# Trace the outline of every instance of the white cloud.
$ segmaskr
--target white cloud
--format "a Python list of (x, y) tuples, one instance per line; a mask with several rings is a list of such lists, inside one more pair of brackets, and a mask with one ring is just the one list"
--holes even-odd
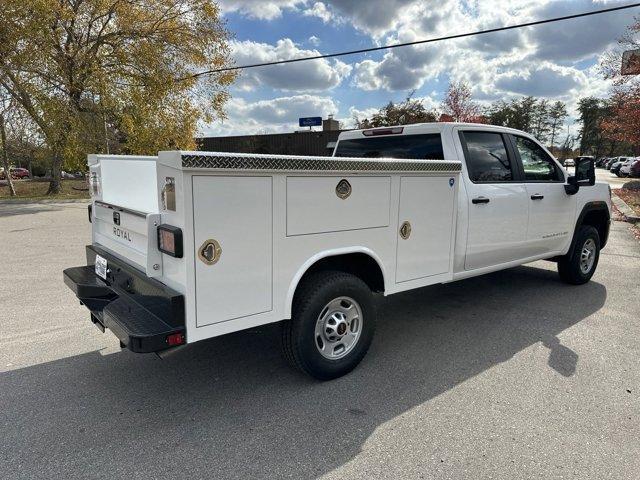
[(494, 85), (500, 90), (518, 94), (537, 96), (548, 98), (559, 97), (568, 94), (571, 90), (581, 89), (586, 83), (586, 77), (584, 73), (571, 67), (561, 67), (550, 63), (546, 63), (541, 65), (537, 65), (531, 68), (518, 71), (512, 71), (498, 77)]
[(203, 128), (201, 133), (205, 136), (210, 135), (238, 135), (260, 133), (292, 132), (298, 128), (298, 117), (321, 116), (325, 118), (330, 114), (338, 113), (338, 106), (331, 97), (303, 94), (250, 102), (242, 98), (234, 97), (226, 105), (228, 119), (223, 122), (216, 122)]
[(260, 0), (220, 0), (219, 3), (223, 13), (232, 12), (237, 12), (251, 18), (263, 20), (272, 20), (281, 16), (284, 10), (294, 10), (298, 5), (306, 3), (304, 0), (270, 0), (266, 1)]
[[(307, 91), (320, 91), (334, 88), (342, 82), (350, 74), (352, 67), (341, 60), (319, 60), (256, 68), (242, 71), (235, 85), (238, 89), (251, 90), (259, 86), (266, 86), (280, 90), (300, 92)], [(280, 39), (275, 45), (247, 41), (239, 42), (235, 41), (231, 42), (232, 54), (237, 65), (260, 63), (318, 55), (319, 51), (300, 49), (291, 39)]]
[(313, 35), (308, 38), (308, 41), (311, 45), (316, 46), (320, 45), (321, 41), (320, 38), (314, 35)]
[(316, 17), (321, 19), (324, 23), (328, 23), (332, 18), (332, 13), (327, 9), (326, 5), (322, 2), (315, 2), (311, 8), (307, 8), (303, 10), (303, 15)]
[[(628, 11), (622, 11), (590, 17), (539, 26), (528, 30), (526, 34), (530, 42), (536, 45), (536, 57), (542, 60), (551, 61), (577, 61), (598, 55), (614, 44), (616, 40), (624, 31), (626, 26), (632, 22), (632, 14)], [(618, 0), (609, 0), (604, 6), (601, 1), (585, 0), (577, 0), (572, 2), (556, 1), (542, 6), (535, 11), (536, 18), (548, 18), (568, 15), (621, 4), (625, 4), (629, 2)]]
[[(589, 58), (593, 61), (614, 42), (631, 20), (628, 14), (614, 13), (590, 18), (416, 46), (388, 50), (380, 60), (366, 59), (355, 64), (353, 84), (366, 91), (402, 91), (421, 87), (427, 81), (435, 79), (464, 80), (470, 84), (476, 97), (486, 101), (518, 94), (559, 97), (571, 94), (584, 95), (584, 90), (591, 82), (577, 63)], [(403, 43), (445, 35), (485, 29), (602, 8), (601, 0), (552, 1), (530, 2), (523, 0), (506, 0), (502, 2), (466, 2), (454, 0), (443, 0), (435, 10), (425, 2), (396, 0), (392, 2), (399, 9), (387, 8), (386, 20), (378, 9), (373, 12), (360, 12), (351, 3), (337, 0), (327, 2), (331, 9), (340, 9), (351, 16), (348, 21), (369, 33), (375, 41), (386, 44)], [(622, 3), (622, 0), (608, 0), (606, 5)], [(599, 82), (596, 90), (601, 90), (603, 84)]]
[[(342, 18), (348, 18), (350, 23), (357, 28), (373, 36), (378, 37), (389, 31), (394, 30), (403, 14), (411, 4), (419, 3), (417, 0), (367, 0), (366, 2), (349, 0), (327, 0), (326, 4)], [(437, 9), (440, 9), (442, 2), (438, 2)], [(429, 9), (434, 9), (432, 4)]]
[[(445, 90), (448, 80), (464, 80), (471, 86), (474, 97), (484, 105), (495, 100), (530, 95), (566, 101), (571, 112), (578, 98), (590, 95), (605, 96), (609, 86), (593, 64), (604, 51), (612, 45), (633, 19), (628, 11), (442, 42), (395, 49), (370, 57), (349, 57), (354, 66), (338, 60), (322, 60), (245, 71), (235, 87), (250, 91), (263, 87), (292, 92), (323, 92), (341, 85), (350, 77), (350, 84), (366, 92), (367, 98), (381, 99), (380, 92), (406, 92), (434, 81), (440, 82), (439, 91)], [(233, 11), (255, 18), (274, 19), (286, 11), (297, 13), (301, 22), (310, 16), (319, 18), (326, 23), (321, 34), (316, 31), (307, 31), (310, 38), (300, 37), (307, 50), (285, 38), (273, 45), (248, 41), (232, 43), (236, 64), (261, 62), (319, 54), (320, 36), (327, 44), (337, 21), (369, 36), (370, 42), (377, 45), (399, 43), (514, 24), (597, 9), (605, 6), (622, 4), (626, 0), (577, 0), (570, 2), (559, 0), (503, 0), (496, 2), (473, 0), (442, 0), (436, 4), (419, 0), (369, 0), (365, 3), (348, 0), (280, 0), (263, 2), (255, 0), (223, 0), (224, 11)], [(353, 112), (369, 117), (372, 111), (361, 104), (344, 113), (340, 120), (350, 124)], [(437, 94), (425, 98), (425, 105), (438, 106), (441, 97)], [(359, 48), (359, 35), (354, 32), (352, 44), (345, 45), (344, 49)]]

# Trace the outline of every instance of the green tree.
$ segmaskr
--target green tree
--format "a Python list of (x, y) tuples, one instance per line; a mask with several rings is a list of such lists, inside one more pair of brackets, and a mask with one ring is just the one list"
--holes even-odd
[(487, 109), (486, 113), (489, 123), (517, 129), (530, 133), (542, 142), (553, 144), (556, 140), (558, 133), (562, 126), (566, 117), (566, 106), (561, 102), (551, 103), (546, 99), (539, 99), (529, 96), (514, 99), (507, 103), (502, 100), (495, 102)]
[(581, 125), (578, 136), (580, 141), (579, 147), (581, 154), (592, 154), (599, 157), (604, 149), (605, 138), (601, 126), (603, 119), (607, 117), (609, 113), (605, 101), (595, 97), (587, 97), (579, 100), (578, 105), (579, 116), (578, 120)]
[(535, 111), (537, 100), (531, 96), (518, 99), (512, 99), (509, 103), (502, 101), (494, 102), (488, 109), (486, 114), (491, 124), (513, 128), (532, 133), (534, 129)]
[(48, 192), (57, 193), (60, 188), (60, 172), (64, 161), (79, 164), (87, 152), (104, 149), (104, 130), (117, 132), (125, 153), (144, 153), (170, 148), (192, 148), (198, 122), (224, 116), (223, 106), (228, 97), (227, 87), (235, 78), (235, 72), (195, 77), (197, 71), (222, 67), (229, 64), (228, 33), (220, 19), (218, 5), (211, 0), (149, 0), (136, 2), (119, 0), (3, 0), (0, 12), (0, 84), (28, 114), (43, 136), (52, 159), (52, 180)]
[(551, 127), (550, 108), (549, 101), (545, 99), (540, 99), (533, 105), (533, 109), (531, 131), (532, 135), (542, 142), (547, 143), (549, 135), (551, 131)]
[(4, 90), (0, 88), (0, 153), (2, 160), (2, 165), (10, 196), (15, 196), (16, 193), (11, 176), (8, 151), (7, 130), (6, 126), (8, 117), (14, 109), (15, 105), (12, 105), (12, 101), (9, 95)]
[(550, 134), (549, 144), (552, 149), (555, 145), (556, 141), (564, 125), (565, 120), (568, 115), (566, 107), (566, 104), (560, 101), (556, 101), (550, 108), (549, 112), (550, 130), (549, 134)]
[(412, 98), (414, 92), (411, 92), (403, 102), (395, 103), (391, 101), (383, 107), (370, 118), (359, 119), (358, 117), (354, 117), (354, 122), (357, 128), (368, 128), (428, 122), (434, 122), (438, 119), (435, 112), (427, 109), (424, 105), (422, 100)]

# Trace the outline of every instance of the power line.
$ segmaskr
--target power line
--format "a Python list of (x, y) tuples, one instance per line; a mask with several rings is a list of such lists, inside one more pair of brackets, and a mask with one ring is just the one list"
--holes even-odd
[(194, 74), (187, 78), (194, 78), (207, 75), (229, 71), (292, 63), (337, 57), (372, 52), (396, 48), (437, 42), (498, 32), (539, 25), (569, 20), (640, 7), (640, 3), (635, 3), (622, 6), (614, 7), (576, 14), (535, 21), (508, 26), (500, 27), (484, 30), (451, 35), (403, 43), (333, 53), (268, 62), (258, 63), (239, 66), (219, 68), (205, 71)]

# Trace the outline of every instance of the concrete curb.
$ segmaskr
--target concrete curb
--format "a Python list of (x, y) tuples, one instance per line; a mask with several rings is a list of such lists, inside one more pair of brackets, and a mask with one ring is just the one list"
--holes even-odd
[(633, 224), (640, 223), (640, 217), (636, 215), (633, 209), (627, 205), (625, 201), (613, 193), (612, 196), (612, 201), (618, 209), (624, 216), (626, 221)]
[(47, 204), (70, 203), (83, 203), (87, 204), (91, 202), (91, 199), (57, 199), (39, 198), (33, 199), (15, 198), (17, 199), (10, 198), (5, 199), (0, 199), (0, 205), (33, 204)]

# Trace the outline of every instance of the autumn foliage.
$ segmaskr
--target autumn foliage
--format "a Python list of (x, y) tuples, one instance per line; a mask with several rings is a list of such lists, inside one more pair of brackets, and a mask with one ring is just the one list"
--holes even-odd
[(636, 153), (640, 153), (640, 79), (638, 75), (622, 76), (620, 71), (622, 54), (625, 50), (634, 50), (640, 48), (640, 18), (636, 17), (634, 23), (628, 28), (626, 33), (618, 40), (618, 48), (606, 53), (601, 68), (605, 77), (612, 80), (614, 85), (612, 95), (609, 101), (609, 115), (601, 121), (601, 127), (604, 133), (608, 138), (629, 144), (635, 149)]
[(442, 104), (443, 113), (439, 121), (467, 122), (474, 123), (487, 123), (481, 113), (480, 106), (472, 100), (472, 95), (470, 87), (465, 82), (451, 82)]
[(192, 148), (198, 123), (224, 116), (223, 106), (228, 97), (227, 88), (235, 78), (235, 73), (227, 72), (195, 78), (195, 72), (223, 67), (230, 64), (229, 35), (221, 18), (218, 4), (212, 0), (156, 0), (143, 2), (114, 0), (2, 0), (0, 11), (0, 90), (7, 92), (43, 138), (50, 155), (52, 171), (51, 194), (59, 191), (61, 166), (78, 169), (89, 152), (149, 153), (164, 149)]

